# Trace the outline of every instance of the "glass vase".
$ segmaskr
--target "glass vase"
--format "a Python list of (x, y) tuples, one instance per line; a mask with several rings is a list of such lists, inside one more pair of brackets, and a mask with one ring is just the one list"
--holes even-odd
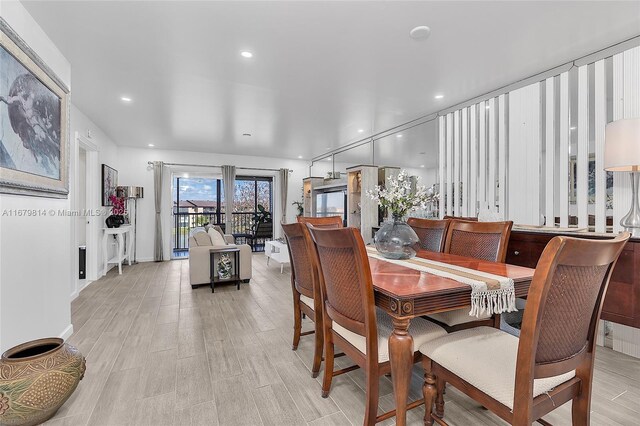
[(383, 257), (397, 260), (415, 258), (419, 244), (419, 238), (413, 229), (400, 217), (393, 216), (393, 220), (384, 222), (380, 229), (376, 233), (374, 237), (375, 246), (377, 250)]

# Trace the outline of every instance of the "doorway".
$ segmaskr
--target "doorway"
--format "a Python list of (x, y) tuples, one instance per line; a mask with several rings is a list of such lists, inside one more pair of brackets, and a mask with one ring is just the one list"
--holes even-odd
[(92, 282), (98, 279), (99, 233), (103, 218), (100, 214), (100, 204), (98, 189), (99, 181), (98, 148), (92, 141), (76, 132), (73, 153), (73, 173), (70, 197), (71, 201), (72, 216), (71, 235), (72, 265), (71, 278), (71, 300), (75, 299), (79, 295), (80, 291)]
[(194, 229), (202, 228), (207, 224), (224, 225), (224, 218), (221, 205), (221, 180), (215, 177), (203, 176), (191, 176), (187, 173), (172, 175), (172, 213), (173, 217), (172, 236), (172, 259), (188, 257), (189, 238)]
[(77, 192), (78, 196), (77, 203), (77, 209), (80, 213), (80, 216), (76, 216), (76, 230), (79, 268), (78, 269), (78, 283), (77, 287), (79, 291), (86, 286), (86, 271), (87, 221), (82, 213), (88, 210), (87, 206), (86, 185), (87, 180), (86, 167), (87, 152), (83, 147), (79, 147), (78, 164), (78, 182)]

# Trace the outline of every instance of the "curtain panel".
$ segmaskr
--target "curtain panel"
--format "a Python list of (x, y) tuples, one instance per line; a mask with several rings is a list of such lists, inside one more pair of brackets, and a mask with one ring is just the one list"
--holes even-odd
[(233, 234), (232, 224), (233, 222), (234, 201), (236, 169), (235, 166), (223, 165), (222, 168), (223, 185), (225, 202), (225, 234)]
[(285, 168), (279, 169), (280, 186), (280, 190), (281, 212), (282, 216), (281, 217), (281, 223), (286, 224), (287, 222), (286, 214), (287, 208), (288, 181), (289, 177), (289, 169)]
[(163, 257), (162, 226), (161, 216), (162, 196), (162, 191), (163, 173), (164, 163), (160, 161), (153, 161), (154, 181), (155, 214), (154, 255), (154, 261), (159, 262), (164, 260)]

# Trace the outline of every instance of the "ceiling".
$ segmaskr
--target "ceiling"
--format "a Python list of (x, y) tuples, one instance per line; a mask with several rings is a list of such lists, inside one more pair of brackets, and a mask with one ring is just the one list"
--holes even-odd
[[(120, 146), (146, 147), (151, 143), (157, 148), (307, 159), (366, 136), (444, 108), (640, 34), (640, 2), (306, 2), (186, 2), (182, 1), (88, 2), (46, 0), (22, 2), (72, 65), (72, 101)], [(436, 154), (416, 159), (416, 152), (436, 152), (435, 131), (416, 131), (397, 149), (398, 165), (418, 167), (436, 158)], [(417, 25), (428, 25), (433, 32), (427, 41), (412, 41), (408, 32)], [(243, 49), (255, 55), (249, 60), (239, 55)], [(122, 95), (133, 98), (128, 104), (121, 101)]]

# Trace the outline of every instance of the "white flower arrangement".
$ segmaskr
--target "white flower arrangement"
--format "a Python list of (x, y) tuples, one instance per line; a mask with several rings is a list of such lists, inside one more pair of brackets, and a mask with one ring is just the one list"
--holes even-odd
[(395, 219), (399, 219), (403, 218), (410, 212), (419, 208), (425, 209), (433, 196), (429, 195), (425, 186), (418, 184), (413, 192), (410, 178), (406, 170), (401, 170), (399, 174), (395, 177), (392, 176), (388, 177), (388, 183), (383, 187), (377, 184), (374, 189), (366, 191), (367, 196), (379, 203), (381, 207), (389, 210)]

